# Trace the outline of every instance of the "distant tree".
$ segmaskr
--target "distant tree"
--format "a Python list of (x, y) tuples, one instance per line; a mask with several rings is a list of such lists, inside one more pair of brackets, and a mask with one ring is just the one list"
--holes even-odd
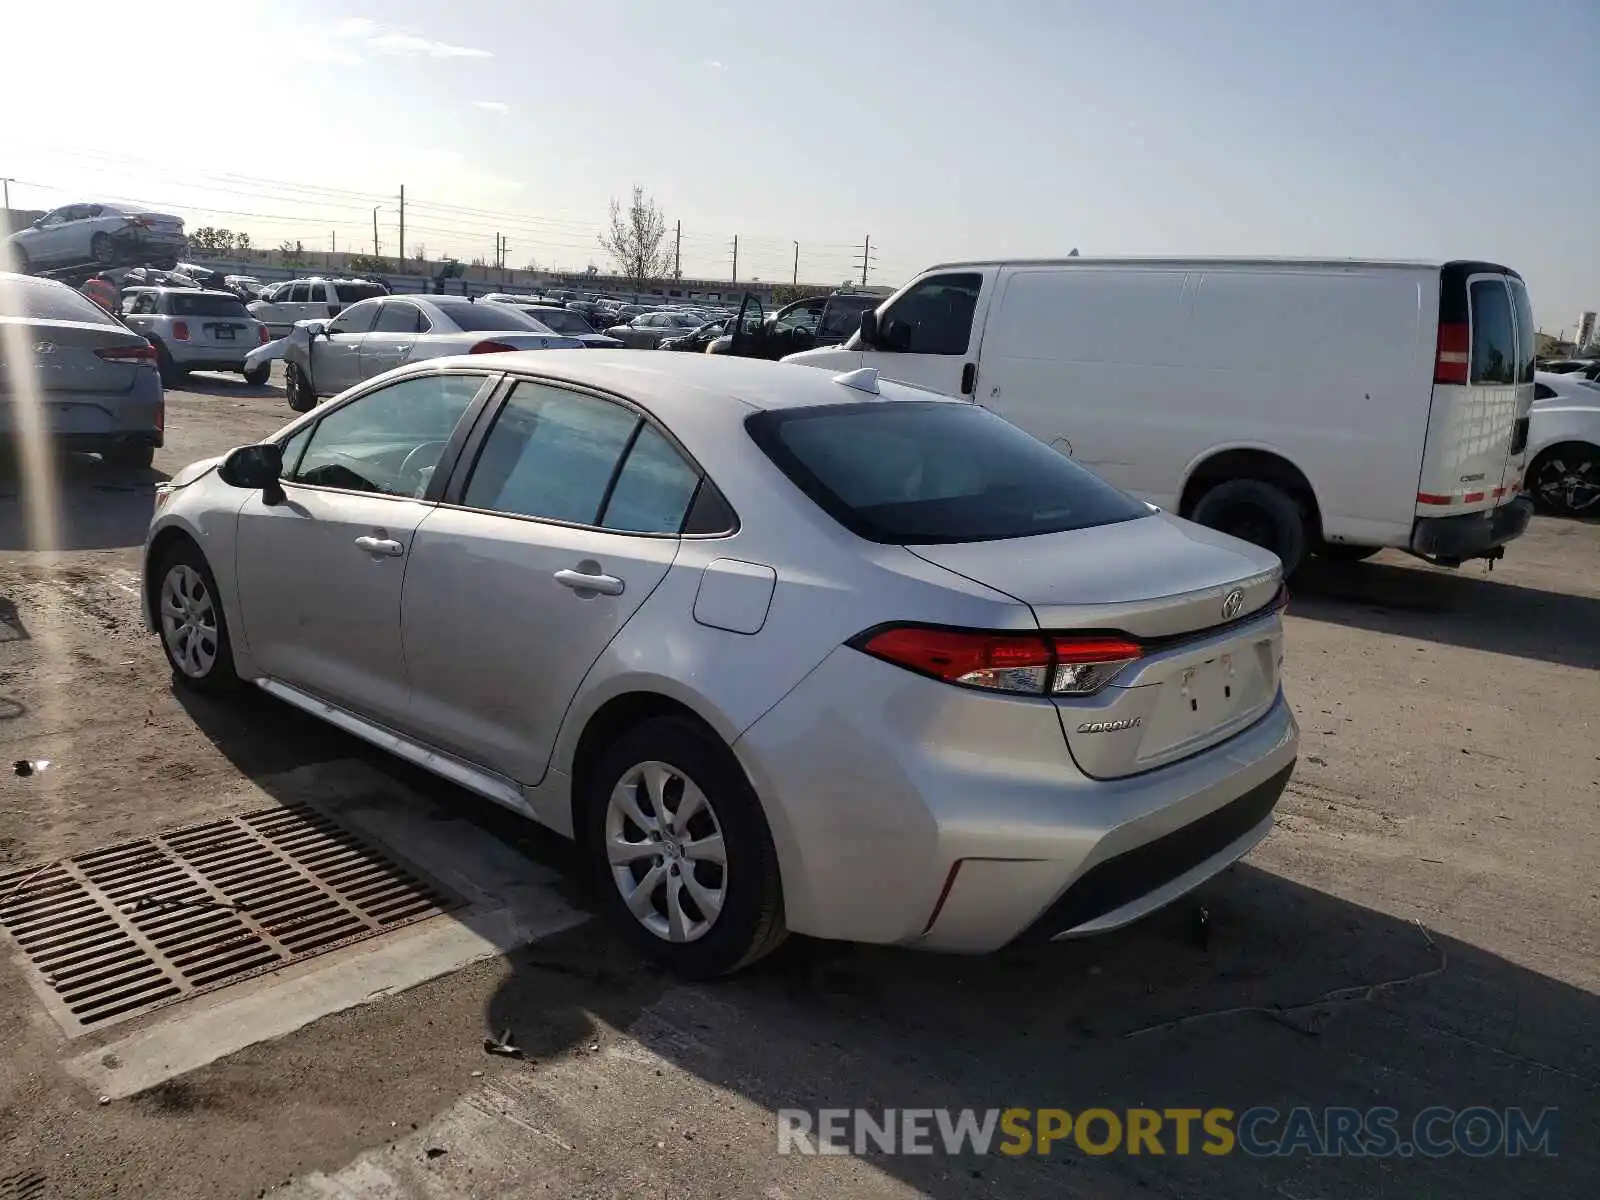
[(283, 265), (294, 267), (309, 265), (302, 243), (297, 240), (293, 241), (285, 240), (280, 244), (279, 251)]
[(206, 226), (195, 230), (188, 236), (191, 249), (199, 253), (224, 254), (231, 252), (237, 245), (239, 236), (225, 229)]
[(775, 306), (780, 307), (793, 301), (826, 293), (827, 289), (814, 286), (800, 285), (780, 285), (773, 286), (772, 293), (772, 302)]
[(346, 263), (349, 270), (360, 272), (383, 273), (395, 272), (396, 268), (394, 260), (377, 256), (361, 254), (351, 256)]
[(664, 277), (670, 270), (673, 259), (672, 247), (666, 243), (665, 219), (660, 209), (646, 194), (642, 186), (633, 187), (631, 201), (625, 211), (616, 199), (611, 200), (609, 228), (599, 235), (599, 242), (617, 264), (619, 272), (641, 290), (647, 281)]
[(240, 253), (249, 254), (252, 249), (250, 236), (246, 232), (241, 232), (236, 235), (235, 243), (235, 247)]
[(521, 269), (528, 272), (538, 272), (543, 269), (538, 262), (530, 259)]

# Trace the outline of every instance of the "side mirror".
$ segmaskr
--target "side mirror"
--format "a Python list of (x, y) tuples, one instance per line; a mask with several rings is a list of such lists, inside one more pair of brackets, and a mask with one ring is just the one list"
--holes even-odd
[(861, 312), (859, 327), (859, 335), (863, 348), (877, 348), (879, 336), (878, 318), (875, 310), (869, 309)]
[(328, 334), (327, 323), (320, 321), (312, 321), (307, 323), (305, 327), (310, 338), (314, 339), (319, 336), (324, 336)]
[(282, 503), (285, 497), (280, 480), (283, 462), (281, 447), (274, 443), (262, 443), (237, 448), (229, 453), (219, 468), (219, 477), (228, 485), (248, 490), (261, 490), (264, 504), (272, 506)]
[(33, 220), (30, 224), (30, 228), (39, 228), (43, 226), (44, 222), (44, 217), (40, 217)]

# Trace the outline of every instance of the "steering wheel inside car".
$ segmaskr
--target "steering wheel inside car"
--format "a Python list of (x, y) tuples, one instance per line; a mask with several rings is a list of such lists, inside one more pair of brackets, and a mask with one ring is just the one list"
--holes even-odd
[(444, 439), (422, 443), (409, 452), (400, 466), (396, 481), (396, 494), (419, 498), (424, 494), (434, 468), (437, 464), (446, 445)]

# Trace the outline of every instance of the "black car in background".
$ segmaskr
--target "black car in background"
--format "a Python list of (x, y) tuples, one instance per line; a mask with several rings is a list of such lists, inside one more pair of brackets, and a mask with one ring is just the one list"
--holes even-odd
[(888, 288), (851, 288), (793, 301), (769, 317), (763, 317), (759, 299), (748, 293), (741, 309), (742, 321), (739, 327), (714, 340), (707, 348), (708, 353), (778, 360), (792, 353), (842, 343), (860, 328), (861, 312), (876, 308), (892, 293)]

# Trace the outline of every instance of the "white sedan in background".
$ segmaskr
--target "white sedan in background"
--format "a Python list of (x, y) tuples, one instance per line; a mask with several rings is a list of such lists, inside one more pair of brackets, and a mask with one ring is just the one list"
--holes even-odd
[(319, 398), (334, 395), (390, 369), (428, 359), (452, 355), (583, 347), (579, 339), (560, 335), (520, 311), (507, 306), (448, 296), (400, 295), (364, 300), (348, 307), (331, 320), (299, 322), (287, 337), (254, 351), (245, 365), (251, 368), (276, 358), (284, 359), (287, 399), (294, 412), (310, 411)]
[(147, 210), (131, 204), (84, 203), (67, 205), (51, 211), (7, 238), (4, 247), (12, 262), (12, 268), (20, 272), (91, 263), (109, 266), (119, 263), (150, 262), (159, 267), (172, 267), (187, 244), (181, 217)]
[(1552, 513), (1576, 516), (1600, 516), (1600, 384), (1577, 374), (1535, 373), (1535, 398), (1530, 412), (1525, 489), (1540, 507)]

